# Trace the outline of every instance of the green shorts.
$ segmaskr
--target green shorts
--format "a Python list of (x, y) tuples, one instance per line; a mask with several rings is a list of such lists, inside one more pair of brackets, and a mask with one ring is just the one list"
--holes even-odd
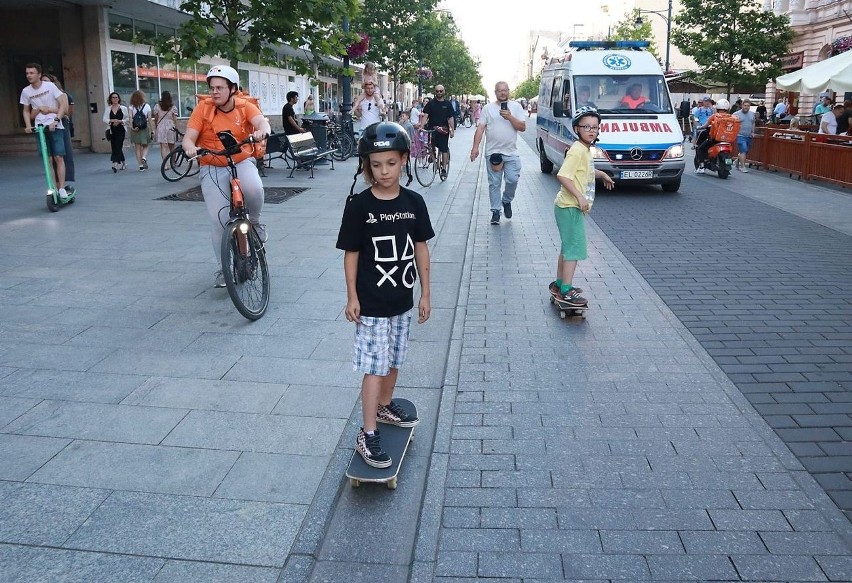
[(561, 242), (561, 253), (563, 260), (583, 260), (587, 259), (587, 248), (585, 228), (585, 217), (579, 208), (573, 207), (564, 208), (554, 205), (554, 210), (557, 226), (560, 234)]

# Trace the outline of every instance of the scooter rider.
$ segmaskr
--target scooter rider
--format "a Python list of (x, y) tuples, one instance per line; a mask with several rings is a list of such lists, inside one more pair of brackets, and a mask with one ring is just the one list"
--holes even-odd
[(697, 136), (696, 141), (697, 143), (696, 156), (699, 161), (699, 165), (695, 172), (697, 174), (705, 174), (704, 162), (707, 158), (709, 148), (717, 142), (712, 139), (710, 129), (719, 116), (732, 116), (728, 111), (730, 107), (730, 102), (726, 99), (719, 99), (715, 106), (717, 112), (710, 116), (705, 123), (697, 128)]

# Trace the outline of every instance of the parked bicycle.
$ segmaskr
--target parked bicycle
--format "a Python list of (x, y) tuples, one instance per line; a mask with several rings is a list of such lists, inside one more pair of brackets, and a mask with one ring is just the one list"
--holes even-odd
[(337, 161), (344, 161), (352, 156), (356, 153), (357, 147), (353, 136), (345, 131), (342, 125), (337, 122), (334, 118), (330, 118), (327, 124), (327, 132), (328, 148), (337, 151), (331, 156)]
[(195, 158), (206, 155), (221, 156), (225, 157), (231, 174), (230, 186), (231, 190), (229, 220), (224, 226), (221, 245), (221, 266), (227, 290), (235, 306), (242, 315), (250, 320), (256, 320), (263, 316), (268, 306), (270, 291), (270, 280), (264, 246), (257, 231), (250, 221), (239, 180), (236, 166), (231, 156), (240, 152), (243, 145), (256, 142), (251, 135), (239, 143), (230, 132), (224, 131), (217, 134), (224, 147), (220, 152), (200, 148), (196, 157), (188, 160), (196, 162)]
[(187, 157), (182, 147), (181, 142), (184, 134), (176, 128), (172, 128), (176, 135), (175, 143), (178, 144), (161, 163), (161, 173), (164, 179), (170, 182), (176, 182), (187, 176), (194, 176), (200, 171), (200, 167), (195, 159)]

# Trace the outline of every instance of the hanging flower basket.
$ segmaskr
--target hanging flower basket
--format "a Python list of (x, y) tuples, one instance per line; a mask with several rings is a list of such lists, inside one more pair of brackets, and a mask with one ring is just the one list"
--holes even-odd
[(348, 46), (346, 50), (347, 54), (350, 59), (356, 60), (364, 56), (367, 52), (369, 50), (370, 40), (369, 36), (363, 33), (359, 33), (360, 40)]
[(431, 79), (433, 75), (433, 73), (431, 69), (427, 67), (421, 67), (417, 69), (416, 74), (419, 79), (423, 81), (427, 81)]
[(831, 44), (832, 52), (831, 50), (832, 56), (835, 56), (843, 53), (849, 50), (852, 50), (852, 36), (847, 36), (835, 39)]

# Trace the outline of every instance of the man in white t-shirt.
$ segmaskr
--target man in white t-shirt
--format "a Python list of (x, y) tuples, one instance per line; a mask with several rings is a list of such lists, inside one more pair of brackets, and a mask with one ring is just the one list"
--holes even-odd
[(24, 106), (22, 112), (26, 133), (33, 132), (31, 111), (36, 111), (35, 124), (45, 126), (45, 138), (48, 142), (49, 150), (53, 159), (55, 168), (55, 181), (58, 188), (60, 198), (65, 200), (68, 196), (65, 187), (65, 140), (64, 135), (65, 129), (61, 121), (68, 111), (68, 102), (67, 97), (56, 85), (49, 81), (42, 81), (42, 70), (40, 65), (35, 63), (29, 63), (24, 67), (27, 80), (30, 84), (22, 90), (19, 102)]
[(381, 116), (386, 113), (386, 108), (377, 104), (374, 97), (375, 93), (375, 84), (371, 81), (365, 81), (363, 87), (365, 94), (364, 98), (359, 101), (358, 106), (358, 110), (360, 122), (360, 127), (362, 131), (369, 126), (373, 124), (381, 121)]
[[(526, 126), (523, 109), (519, 103), (509, 100), (509, 85), (502, 80), (495, 85), (496, 101), (483, 106), (474, 137), (470, 158), (472, 162), (478, 157), (480, 144), (484, 134), (486, 140), (485, 155), (489, 158), (486, 165), (488, 178), (491, 215), (491, 224), (496, 225), (500, 223), (501, 205), (503, 213), (508, 220), (512, 217), (511, 203), (514, 198), (521, 172), (521, 164), (517, 144), (518, 133), (525, 131)], [(505, 185), (501, 195), (501, 184), (505, 179)]]
[(843, 104), (835, 104), (830, 111), (823, 114), (820, 120), (820, 125), (818, 133), (823, 134), (837, 134), (838, 122), (838, 118), (842, 116), (844, 109)]

